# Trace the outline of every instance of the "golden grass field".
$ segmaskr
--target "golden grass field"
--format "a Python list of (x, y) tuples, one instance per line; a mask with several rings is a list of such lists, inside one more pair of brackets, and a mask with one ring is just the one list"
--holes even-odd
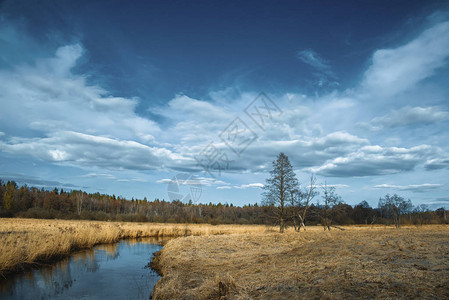
[(345, 231), (334, 230), (325, 233), (321, 227), (308, 227), (306, 232), (297, 233), (292, 230), (280, 235), (275, 228), (253, 225), (168, 224), (20, 219), (0, 219), (0, 275), (6, 276), (11, 272), (20, 271), (23, 267), (37, 265), (68, 255), (78, 249), (89, 248), (97, 244), (112, 243), (124, 238), (149, 237), (183, 237), (169, 240), (157, 256), (153, 264), (163, 276), (156, 286), (153, 299), (281, 299), (326, 298), (330, 299), (349, 298), (449, 298), (449, 226), (404, 227), (400, 230), (383, 226), (356, 226), (344, 227)]
[(205, 224), (190, 224), (186, 225), (180, 224), (136, 223), (89, 221), (67, 220), (44, 220), (11, 218), (13, 219), (0, 218), (0, 277), (12, 272), (19, 271), (24, 267), (48, 262), (56, 258), (66, 256), (79, 249), (90, 248), (97, 244), (112, 243), (125, 238), (150, 237), (176, 237), (190, 235), (202, 235), (239, 233), (263, 232), (264, 226), (235, 226), (223, 225), (213, 226)]
[(170, 240), (157, 255), (153, 264), (164, 277), (155, 286), (153, 299), (349, 299), (357, 298), (401, 299), (449, 299), (449, 226), (405, 227), (399, 230), (389, 227), (355, 227), (345, 227), (345, 231), (334, 230), (325, 233), (321, 227), (308, 227), (306, 232), (289, 231), (283, 234), (270, 231), (213, 236), (193, 236)]

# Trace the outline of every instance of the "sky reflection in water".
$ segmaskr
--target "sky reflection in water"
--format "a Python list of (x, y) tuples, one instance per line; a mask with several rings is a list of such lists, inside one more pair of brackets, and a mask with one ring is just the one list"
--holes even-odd
[(0, 299), (148, 299), (155, 284), (160, 278), (156, 273), (147, 266), (153, 253), (161, 249), (156, 239), (141, 239), (143, 240), (123, 241), (116, 244), (98, 246), (93, 249), (80, 252), (53, 265), (30, 271), (16, 276), (12, 276), (5, 280), (0, 280)]

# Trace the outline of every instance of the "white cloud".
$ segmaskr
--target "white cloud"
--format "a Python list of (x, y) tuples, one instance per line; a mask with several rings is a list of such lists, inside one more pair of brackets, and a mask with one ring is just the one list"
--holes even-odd
[(304, 63), (310, 66), (316, 70), (312, 74), (316, 79), (314, 84), (319, 87), (327, 87), (325, 86), (334, 87), (339, 86), (339, 82), (335, 81), (336, 77), (328, 61), (323, 58), (317, 53), (311, 49), (307, 49), (298, 52), (298, 58)]
[(51, 188), (58, 187), (66, 189), (67, 188), (71, 189), (76, 188), (82, 188), (78, 186), (71, 183), (63, 183), (55, 180), (41, 179), (37, 177), (31, 176), (29, 174), (19, 173), (2, 173), (0, 176), (2, 180), (9, 180), (14, 181), (19, 184), (25, 184), (35, 186)]
[(217, 137), (218, 133), (224, 129), (228, 123), (232, 121), (239, 111), (233, 111), (215, 103), (191, 98), (184, 95), (178, 95), (169, 101), (165, 107), (151, 109), (152, 113), (160, 115), (166, 118), (169, 122), (168, 128), (164, 130), (165, 135), (158, 135), (159, 139), (176, 140), (174, 147), (179, 151), (190, 151), (192, 145), (204, 144), (212, 139)]
[[(197, 185), (199, 184), (203, 186), (212, 186), (214, 185), (229, 186), (230, 184), (222, 180), (218, 180), (214, 178), (208, 177), (202, 177), (192, 176), (192, 174), (185, 173), (181, 174), (184, 175), (187, 179), (180, 179), (181, 183), (185, 185)], [(156, 183), (163, 184), (168, 184), (176, 182), (177, 179), (175, 177), (171, 179), (166, 178), (164, 179), (157, 180)], [(181, 178), (185, 177), (181, 176)]]
[[(140, 100), (133, 98), (115, 97), (101, 87), (88, 84), (84, 76), (75, 74), (71, 71), (84, 52), (80, 44), (60, 47), (53, 56), (38, 60), (35, 64), (25, 64), (20, 67), (0, 71), (0, 99), (3, 111), (0, 121), (1, 126), (9, 125), (14, 127), (0, 143), (0, 150), (12, 153), (27, 155), (52, 162), (83, 166), (96, 166), (100, 168), (142, 170), (155, 169), (191, 171), (200, 171), (193, 159), (212, 140), (223, 151), (229, 151), (217, 135), (237, 116), (242, 116), (244, 107), (252, 101), (256, 93), (232, 94), (232, 99), (219, 98), (230, 97), (230, 93), (211, 93), (213, 101), (205, 101), (178, 94), (162, 108), (152, 108), (152, 113), (162, 115), (167, 121), (164, 129), (151, 120), (140, 116), (135, 112)], [(360, 114), (360, 89), (355, 91), (335, 92), (322, 97), (314, 98), (289, 93), (273, 98), (283, 111), (282, 116), (273, 118), (265, 131), (257, 131), (258, 139), (239, 157), (231, 157), (234, 161), (227, 172), (266, 172), (271, 166), (271, 162), (281, 150), (287, 154), (296, 168), (329, 176), (368, 176), (410, 171), (420, 164), (424, 164), (428, 170), (449, 166), (443, 150), (425, 145), (407, 148), (384, 147), (370, 145), (369, 137), (352, 134), (354, 115)], [(361, 87), (375, 95), (385, 84), (386, 94), (391, 95), (407, 89), (417, 82), (432, 75), (435, 70), (444, 64), (448, 51), (440, 47), (447, 42), (448, 23), (441, 23), (426, 31), (413, 41), (397, 49), (379, 50), (374, 54), (373, 63), (365, 74)], [(407, 106), (380, 117), (372, 119), (370, 126), (384, 128), (442, 121), (448, 119), (448, 112), (440, 106)], [(328, 77), (332, 75), (331, 65), (311, 49), (300, 52), (297, 57)], [(216, 185), (218, 190), (230, 188), (228, 184), (202, 179), (202, 185)], [(167, 183), (172, 179), (160, 179), (158, 183)], [(408, 69), (409, 62), (418, 75)], [(426, 54), (427, 58), (420, 58), (419, 51)], [(241, 185), (237, 188), (248, 188), (257, 186)], [(250, 126), (255, 126), (250, 120), (246, 120)]]
[(122, 140), (111, 138), (91, 135), (70, 131), (60, 131), (44, 138), (16, 138), (12, 139), (8, 142), (0, 142), (0, 150), (7, 152), (23, 155), (28, 155), (51, 162), (66, 163), (84, 166), (94, 166), (111, 169), (128, 169), (141, 170), (162, 168), (164, 165), (174, 168), (190, 160), (163, 148), (151, 147), (134, 141)]
[(445, 154), (441, 154), (439, 157), (428, 159), (424, 165), (424, 167), (428, 170), (448, 169), (449, 169), (449, 157), (446, 152)]
[[(134, 112), (139, 100), (111, 96), (100, 87), (88, 85), (82, 76), (71, 74), (71, 69), (83, 51), (79, 45), (60, 48), (55, 57), (41, 61), (35, 66), (26, 66), (13, 70), (0, 72), (0, 86), (6, 91), (0, 98), (5, 107), (7, 117), (0, 121), (10, 124), (17, 124), (18, 135), (0, 143), (0, 150), (29, 155), (52, 162), (117, 169), (172, 169), (190, 171), (199, 171), (193, 158), (212, 140), (222, 151), (229, 151), (217, 135), (237, 116), (242, 113), (241, 109), (252, 100), (253, 94), (240, 95), (241, 99), (231, 99), (232, 103), (242, 102), (232, 109), (210, 102), (198, 100), (182, 95), (171, 100), (168, 105), (154, 111), (170, 120), (169, 126), (162, 131), (155, 122), (139, 116)], [(322, 174), (342, 176), (359, 176), (385, 174), (411, 170), (423, 161), (412, 154), (404, 155), (397, 160), (397, 155), (391, 155), (392, 148), (381, 148), (381, 153), (375, 153), (368, 139), (359, 137), (343, 130), (335, 130), (323, 135), (322, 124), (348, 113), (357, 106), (355, 98), (332, 94), (314, 101), (294, 94), (288, 94), (274, 99), (285, 110), (281, 118), (273, 118), (267, 129), (257, 133), (259, 138), (230, 166), (229, 171), (266, 171), (274, 157), (282, 151), (289, 155), (294, 166), (302, 170), (312, 170)], [(406, 107), (380, 118), (373, 119), (373, 124), (397, 126), (414, 122), (428, 122), (447, 118), (447, 112), (434, 106), (430, 107)], [(43, 132), (43, 137), (19, 138), (20, 134), (35, 130)], [(431, 160), (439, 157), (434, 156), (427, 159), (430, 170), (434, 165)], [(320, 63), (318, 56), (309, 56), (314, 58)], [(357, 163), (366, 168), (356, 168)], [(326, 63), (321, 61), (321, 69)]]
[[(238, 108), (231, 110), (212, 103), (195, 99), (182, 95), (171, 100), (167, 107), (155, 111), (172, 121), (171, 126), (163, 130), (169, 143), (163, 143), (162, 132), (156, 123), (136, 115), (135, 110), (138, 100), (110, 96), (99, 87), (87, 85), (83, 77), (71, 74), (70, 70), (83, 51), (79, 45), (60, 48), (54, 58), (40, 61), (36, 67), (28, 66), (14, 71), (22, 75), (22, 81), (15, 80), (4, 72), (0, 74), (5, 80), (3, 84), (7, 93), (1, 98), (7, 102), (6, 109), (15, 118), (25, 118), (16, 124), (29, 125), (21, 130), (41, 130), (45, 136), (40, 138), (12, 138), (0, 144), (1, 150), (29, 155), (53, 162), (63, 162), (86, 166), (90, 165), (109, 168), (139, 169), (177, 168), (191, 171), (198, 170), (192, 158), (197, 154), (213, 139), (222, 150), (227, 150), (226, 146), (219, 140), (218, 134), (239, 113)], [(317, 137), (322, 134), (311, 117), (321, 111), (327, 117), (334, 111), (344, 111), (352, 108), (355, 104), (354, 99), (342, 97), (323, 98), (325, 105), (312, 103), (305, 105), (304, 96), (293, 102), (295, 97), (290, 94), (281, 99), (285, 113), (281, 118), (274, 118), (265, 132), (258, 132), (259, 140), (245, 151), (248, 159), (238, 161), (229, 170), (248, 170), (257, 171), (266, 170), (274, 156), (281, 151), (288, 153), (296, 166), (303, 168), (320, 166), (319, 171), (326, 169), (323, 164), (346, 156), (369, 144), (367, 139), (361, 138), (344, 131), (336, 131)], [(304, 56), (314, 61), (319, 68), (326, 68), (325, 61), (313, 54), (304, 52)], [(21, 115), (17, 116), (14, 111), (22, 111)], [(17, 99), (9, 102), (5, 99)], [(28, 103), (25, 107), (19, 103)], [(432, 108), (430, 113), (437, 113)]]
[(232, 189), (232, 187), (228, 186), (218, 186), (217, 189)]
[(170, 108), (169, 113), (174, 113), (179, 112), (189, 119), (194, 118), (200, 118), (206, 120), (229, 119), (229, 115), (223, 107), (219, 107), (209, 102), (194, 99), (189, 97), (185, 95), (180, 95), (169, 101), (168, 105)]
[(260, 183), (251, 183), (249, 184), (236, 185), (230, 186), (229, 185), (223, 186), (217, 186), (216, 189), (240, 189), (257, 188), (263, 188), (264, 186), (264, 184)]
[(313, 167), (308, 170), (321, 175), (337, 177), (356, 177), (367, 176), (384, 175), (410, 171), (414, 170), (418, 164), (423, 164), (433, 157), (439, 157), (443, 152), (441, 148), (427, 145), (422, 145), (409, 148), (387, 147), (377, 146), (365, 146), (356, 151), (329, 161), (318, 167)]
[(139, 116), (134, 112), (139, 100), (111, 96), (101, 87), (87, 84), (85, 77), (70, 73), (83, 51), (80, 45), (76, 44), (59, 48), (54, 57), (38, 60), (35, 65), (22, 65), (13, 69), (5, 69), (0, 71), (0, 88), (2, 92), (0, 99), (4, 115), (0, 120), (0, 125), (12, 125), (15, 133), (19, 135), (25, 135), (36, 130), (45, 134), (49, 134), (63, 130), (79, 132), (125, 139), (132, 139), (147, 143), (152, 141), (152, 137), (160, 131), (158, 125), (152, 121)]
[(243, 184), (239, 186), (235, 186), (235, 188), (239, 189), (256, 188), (260, 188), (264, 187), (264, 184), (260, 183), (251, 183), (249, 184)]
[(54, 58), (48, 59), (42, 61), (38, 61), (38, 68), (41, 68), (45, 72), (53, 73), (54, 76), (70, 76), (70, 70), (76, 65), (76, 61), (82, 56), (83, 52), (83, 48), (78, 44), (68, 45), (58, 48)]
[(385, 184), (375, 185), (374, 188), (383, 189), (390, 189), (404, 191), (420, 192), (424, 192), (430, 190), (438, 189), (442, 187), (444, 185), (440, 184), (435, 184), (426, 183), (422, 184), (403, 185)]
[(301, 169), (322, 164), (327, 161), (354, 152), (362, 146), (367, 145), (370, 141), (350, 134), (346, 132), (339, 131), (330, 133), (322, 137), (302, 137), (298, 139), (290, 140), (268, 140), (262, 139), (256, 142), (255, 145), (247, 149), (244, 154), (246, 159), (237, 161), (232, 167), (245, 170), (260, 171), (267, 171), (271, 166), (271, 162), (279, 152), (284, 152), (289, 158), (294, 166)]
[(411, 107), (407, 106), (400, 109), (391, 111), (391, 112), (383, 116), (372, 119), (370, 123), (362, 123), (361, 125), (371, 130), (378, 130), (386, 128), (391, 128), (395, 127), (411, 125), (416, 124), (430, 124), (441, 121), (448, 120), (449, 118), (449, 112), (446, 111), (439, 107)]
[[(18, 67), (0, 70), (0, 101), (2, 105), (2, 116), (0, 120), (0, 126), (7, 126), (11, 128), (10, 139), (0, 142), (0, 150), (8, 152), (32, 156), (52, 162), (61, 162), (85, 166), (95, 166), (118, 169), (151, 169), (176, 166), (190, 160), (162, 147), (157, 146), (154, 136), (160, 132), (159, 126), (154, 122), (139, 116), (134, 112), (139, 100), (126, 98), (109, 96), (108, 92), (97, 86), (87, 84), (84, 77), (70, 72), (84, 51), (80, 44), (59, 47), (53, 57), (37, 60), (34, 65), (23, 64)], [(31, 134), (37, 137), (31, 138), (20, 138)]]
[(321, 71), (328, 72), (330, 72), (331, 68), (328, 62), (319, 55), (314, 51), (311, 49), (308, 49), (298, 52), (298, 58), (303, 62)]
[(149, 181), (141, 178), (133, 178), (131, 179), (118, 179), (115, 181), (120, 182), (147, 182)]
[(392, 49), (381, 49), (376, 51), (373, 56), (372, 64), (365, 73), (361, 86), (372, 94), (385, 96), (389, 97), (404, 91), (414, 86), (421, 81), (433, 75), (437, 69), (445, 65), (449, 54), (449, 22), (444, 22), (435, 25), (431, 28), (426, 30), (414, 40), (402, 46)]
[[(346, 184), (322, 184), (320, 185), (319, 186), (319, 187), (324, 188), (326, 185), (329, 189), (330, 187), (339, 188), (346, 188), (350, 186)], [(309, 184), (307, 188), (310, 188), (310, 186)]]
[(163, 184), (168, 184), (172, 182), (174, 180), (166, 178), (165, 179), (161, 179), (156, 181), (156, 183)]
[(101, 173), (91, 173), (93, 172), (86, 174), (81, 176), (81, 177), (92, 178), (100, 178), (115, 179), (115, 176), (111, 174)]

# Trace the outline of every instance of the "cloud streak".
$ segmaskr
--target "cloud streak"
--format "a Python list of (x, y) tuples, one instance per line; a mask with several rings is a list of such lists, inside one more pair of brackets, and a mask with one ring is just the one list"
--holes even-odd
[(316, 52), (311, 49), (308, 49), (298, 52), (298, 57), (303, 63), (307, 64), (320, 71), (327, 73), (331, 73), (331, 69), (330, 65), (326, 60), (319, 56)]
[(310, 168), (310, 171), (324, 176), (341, 177), (359, 177), (385, 175), (413, 171), (418, 164), (423, 164), (434, 157), (441, 155), (442, 150), (437, 147), (433, 147), (429, 145), (421, 145), (409, 148), (388, 147), (374, 146), (365, 146), (356, 151), (345, 156), (328, 161), (321, 166)]
[(390, 128), (419, 124), (432, 124), (438, 122), (444, 121), (449, 119), (449, 112), (444, 110), (439, 107), (413, 107), (407, 106), (398, 110), (394, 110), (387, 114), (383, 116), (372, 119), (370, 123), (362, 123), (361, 125), (371, 130), (380, 130)]
[(332, 86), (334, 87), (340, 84), (336, 81), (336, 77), (329, 62), (323, 58), (317, 53), (311, 49), (306, 49), (298, 52), (297, 56), (299, 60), (308, 65), (312, 67), (316, 72), (312, 74), (317, 78), (316, 84), (321, 87), (326, 86)]
[(376, 51), (373, 56), (371, 65), (365, 73), (361, 86), (375, 95), (390, 97), (407, 90), (413, 87), (421, 81), (435, 74), (436, 70), (446, 65), (446, 60), (449, 55), (449, 22), (443, 22), (437, 24), (421, 33), (417, 38), (402, 46), (392, 49), (381, 49)]
[(379, 189), (391, 189), (401, 191), (423, 192), (429, 191), (430, 190), (439, 189), (444, 186), (441, 184), (435, 184), (426, 183), (422, 184), (419, 184), (403, 185), (385, 184), (375, 185), (374, 188)]
[(260, 183), (252, 183), (248, 184), (245, 184), (229, 186), (219, 186), (215, 188), (219, 190), (228, 189), (242, 189), (240, 190), (251, 188), (263, 188), (264, 186), (264, 184)]

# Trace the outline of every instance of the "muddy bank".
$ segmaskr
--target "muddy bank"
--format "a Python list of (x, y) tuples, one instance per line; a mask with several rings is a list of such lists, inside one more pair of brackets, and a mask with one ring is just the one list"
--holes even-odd
[(162, 271), (162, 266), (160, 262), (160, 257), (162, 254), (162, 249), (158, 251), (153, 253), (153, 257), (149, 265), (158, 275), (163, 276)]

